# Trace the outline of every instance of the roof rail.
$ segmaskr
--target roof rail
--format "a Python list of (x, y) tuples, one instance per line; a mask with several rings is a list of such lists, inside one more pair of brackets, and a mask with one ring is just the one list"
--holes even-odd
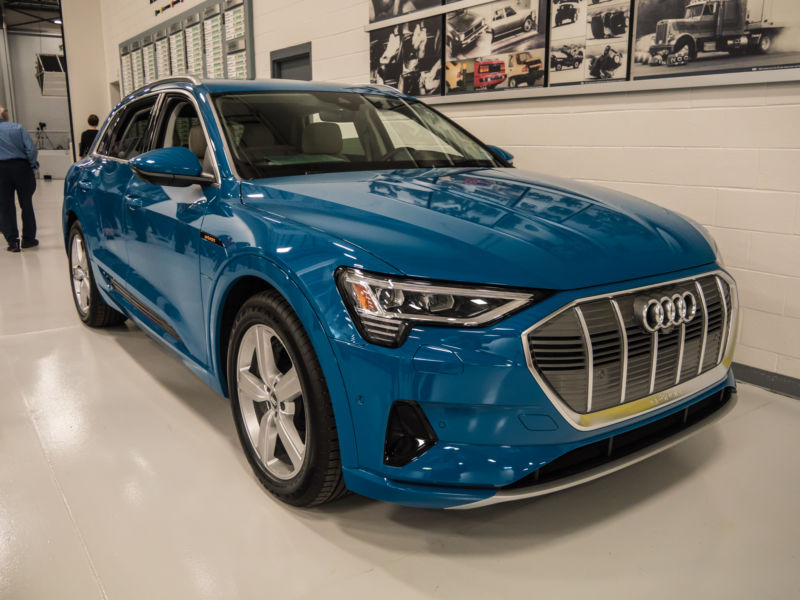
[(403, 94), (400, 90), (393, 86), (387, 84), (371, 83), (356, 83), (358, 84), (351, 84), (356, 87), (369, 87), (374, 88), (383, 89), (394, 92), (398, 94)]
[(157, 85), (169, 83), (190, 83), (194, 85), (199, 85), (203, 83), (197, 76), (186, 74), (188, 75), (179, 75), (162, 78), (148, 83), (130, 92), (126, 97), (134, 94), (146, 88), (150, 88)]

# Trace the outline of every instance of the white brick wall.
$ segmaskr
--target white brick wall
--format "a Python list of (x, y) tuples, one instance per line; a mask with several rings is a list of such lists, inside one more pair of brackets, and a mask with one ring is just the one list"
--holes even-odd
[[(737, 361), (800, 378), (800, 83), (777, 84), (548, 98), (535, 100), (447, 105), (439, 108), (484, 140), (504, 147), (516, 155), (517, 166), (589, 181), (631, 193), (691, 216), (710, 229), (737, 281), (744, 315)], [(367, 0), (254, 0), (256, 76), (269, 77), (269, 51), (311, 41), (314, 79), (355, 83), (368, 81)], [(109, 81), (118, 78), (117, 44), (198, 3), (190, 0), (155, 19), (148, 4), (123, 0), (101, 0)]]
[(517, 166), (589, 181), (642, 197), (687, 215), (709, 227), (739, 285), (743, 322), (736, 361), (800, 378), (800, 148), (800, 83), (779, 84), (554, 98), (523, 101), (451, 105), (441, 108), (484, 140), (501, 145), (516, 155)]

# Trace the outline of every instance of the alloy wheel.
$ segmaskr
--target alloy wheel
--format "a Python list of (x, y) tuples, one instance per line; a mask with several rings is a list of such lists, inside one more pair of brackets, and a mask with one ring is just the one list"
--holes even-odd
[(281, 480), (287, 480), (297, 475), (303, 465), (306, 453), (307, 413), (298, 371), (289, 354), (285, 343), (272, 327), (262, 324), (254, 324), (246, 331), (239, 346), (236, 363), (238, 399), (242, 420), (250, 442), (261, 464), (270, 475)]
[(78, 308), (81, 314), (85, 316), (89, 310), (91, 299), (91, 289), (89, 275), (89, 269), (88, 258), (82, 237), (79, 235), (75, 235), (72, 240), (70, 254), (70, 265), (71, 269), (73, 290)]

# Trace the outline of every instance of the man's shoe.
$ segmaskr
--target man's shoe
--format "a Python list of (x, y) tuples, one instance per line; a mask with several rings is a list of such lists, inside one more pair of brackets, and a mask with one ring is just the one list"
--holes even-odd
[(31, 248), (39, 245), (39, 241), (37, 239), (27, 240), (23, 239), (21, 244), (21, 248)]
[(20, 245), (18, 240), (13, 240), (15, 241), (10, 242), (7, 248), (7, 251), (12, 252), (20, 252)]

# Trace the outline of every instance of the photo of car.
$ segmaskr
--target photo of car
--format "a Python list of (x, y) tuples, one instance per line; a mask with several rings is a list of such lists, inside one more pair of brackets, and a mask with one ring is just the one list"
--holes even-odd
[(577, 21), (579, 8), (576, 2), (566, 2), (559, 4), (554, 17), (554, 23), (555, 27), (560, 27), (566, 24), (574, 23)]
[(550, 57), (550, 68), (559, 71), (565, 68), (569, 68), (576, 69), (580, 67), (584, 58), (584, 53), (583, 49), (577, 49), (570, 46), (562, 46), (561, 48), (552, 50)]
[(505, 60), (498, 58), (496, 59), (476, 59), (474, 62), (474, 86), (475, 90), (486, 89), (493, 89), (506, 81), (507, 77), (505, 69)]
[(487, 26), (485, 19), (479, 15), (467, 9), (461, 9), (448, 13), (447, 17), (446, 38), (446, 45), (448, 52), (448, 57), (453, 58), (463, 54), (465, 50), (474, 45), (485, 31)]
[(529, 32), (537, 28), (536, 16), (533, 10), (529, 8), (523, 9), (516, 3), (510, 2), (494, 9), (491, 19), (487, 26), (493, 41), (497, 38), (516, 31)]
[(508, 55), (507, 72), (508, 86), (514, 88), (522, 84), (533, 86), (538, 79), (544, 76), (544, 62), (542, 58), (533, 55), (531, 52), (526, 51)]
[[(70, 167), (63, 185), (62, 233), (67, 262), (64, 274), (79, 322), (96, 329), (131, 321), (229, 402), (236, 435), (255, 479), (279, 501), (309, 508), (336, 500), (349, 491), (379, 500), (424, 508), (473, 508), (548, 494), (595, 479), (641, 461), (693, 435), (732, 410), (737, 400), (731, 364), (739, 320), (738, 290), (707, 230), (677, 213), (617, 191), (515, 168), (510, 153), (486, 144), (420, 100), (383, 85), (266, 80), (205, 80), (183, 75), (154, 82), (127, 95), (105, 120), (89, 153)], [(475, 86), (488, 87), (506, 79), (505, 60), (475, 60)], [(197, 460), (186, 466), (192, 477), (202, 477), (208, 466)], [(654, 467), (647, 477), (673, 483)], [(145, 389), (125, 392), (148, 402)], [(226, 435), (213, 431), (227, 451)]]

